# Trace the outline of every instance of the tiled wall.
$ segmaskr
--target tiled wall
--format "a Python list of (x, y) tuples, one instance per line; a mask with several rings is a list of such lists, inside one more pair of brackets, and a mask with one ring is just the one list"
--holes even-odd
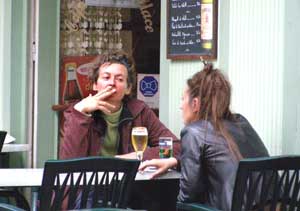
[(229, 40), (229, 54), (228, 69), (229, 77), (233, 87), (232, 105), (232, 109), (245, 115), (255, 128), (265, 143), (271, 154), (281, 154), (282, 146), (282, 132), (283, 68), (283, 47), (284, 41), (283, 37), (284, 29), (283, 19), (284, 15), (284, 1), (278, 0), (267, 0), (263, 1), (257, 0), (249, 0), (245, 1), (235, 0), (230, 0)]

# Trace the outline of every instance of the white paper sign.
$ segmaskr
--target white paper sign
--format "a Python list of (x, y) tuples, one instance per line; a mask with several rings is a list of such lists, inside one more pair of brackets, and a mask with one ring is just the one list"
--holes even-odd
[(6, 144), (14, 142), (16, 139), (16, 138), (8, 134), (7, 133), (4, 141), (4, 144)]
[(157, 109), (159, 106), (159, 74), (138, 74), (137, 87), (137, 98), (140, 100), (144, 101), (150, 108)]

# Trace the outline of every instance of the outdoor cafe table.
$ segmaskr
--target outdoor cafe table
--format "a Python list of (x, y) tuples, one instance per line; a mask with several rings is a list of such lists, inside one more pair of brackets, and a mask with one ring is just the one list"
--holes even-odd
[(9, 168), (9, 159), (10, 153), (13, 153), (26, 152), (30, 150), (30, 145), (28, 144), (21, 144), (13, 143), (9, 143), (7, 144), (3, 144), (2, 151), (1, 149), (0, 156), (0, 168)]
[(8, 144), (3, 144), (2, 150), (1, 153), (19, 152), (24, 152), (29, 151), (30, 147), (30, 145), (28, 144), (20, 144), (10, 143)]
[[(42, 182), (43, 174), (43, 168), (8, 168), (2, 168), (4, 169), (0, 169), (0, 173), (1, 177), (0, 182), (0, 187), (30, 187), (35, 189), (41, 186)], [(151, 181), (174, 180), (178, 180), (180, 177), (180, 173), (176, 171), (172, 170), (169, 170), (166, 174), (162, 175), (156, 179)], [(138, 182), (148, 181), (151, 176), (152, 172), (150, 171), (146, 171), (142, 173), (138, 172), (136, 176), (135, 181)], [(36, 191), (32, 191), (32, 205), (35, 205), (35, 203), (37, 199), (37, 193)], [(33, 206), (33, 210), (35, 210), (35, 206)]]

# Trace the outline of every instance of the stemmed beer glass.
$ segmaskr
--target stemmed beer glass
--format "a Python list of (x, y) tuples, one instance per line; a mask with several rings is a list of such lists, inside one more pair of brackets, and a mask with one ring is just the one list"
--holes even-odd
[(137, 157), (137, 159), (141, 161), (143, 158), (143, 153), (145, 150), (147, 146), (148, 138), (148, 132), (146, 127), (133, 127), (132, 129), (131, 138), (132, 144), (136, 153)]

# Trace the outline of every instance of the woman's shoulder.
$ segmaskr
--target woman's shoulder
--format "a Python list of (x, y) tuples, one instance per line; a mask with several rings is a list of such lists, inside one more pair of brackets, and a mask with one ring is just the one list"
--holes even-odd
[(252, 127), (250, 123), (247, 119), (247, 118), (242, 115), (238, 113), (234, 113), (230, 119), (226, 119), (224, 122), (227, 127), (227, 129), (235, 131), (237, 130), (238, 132), (240, 129), (244, 130), (242, 129), (248, 128), (252, 128)]
[(192, 140), (196, 140), (199, 142), (208, 142), (211, 140), (211, 136), (213, 136), (214, 132), (213, 127), (210, 122), (202, 120), (198, 120), (198, 121), (192, 123), (185, 126), (181, 131), (181, 138), (183, 139)]
[(210, 131), (211, 127), (211, 124), (207, 121), (201, 120), (197, 120), (199, 121), (196, 121), (185, 126), (182, 130), (183, 133), (189, 133), (196, 134), (201, 133), (207, 130), (208, 128)]
[(249, 123), (246, 117), (239, 113), (235, 113), (234, 115), (233, 113), (233, 118), (232, 118), (234, 122), (242, 123), (246, 123), (249, 124)]
[(244, 157), (253, 157), (266, 156), (268, 155), (268, 151), (258, 133), (246, 118), (240, 114), (235, 114), (236, 118), (234, 122), (230, 123), (228, 126), (229, 131), (233, 137), (239, 148), (241, 152)]

